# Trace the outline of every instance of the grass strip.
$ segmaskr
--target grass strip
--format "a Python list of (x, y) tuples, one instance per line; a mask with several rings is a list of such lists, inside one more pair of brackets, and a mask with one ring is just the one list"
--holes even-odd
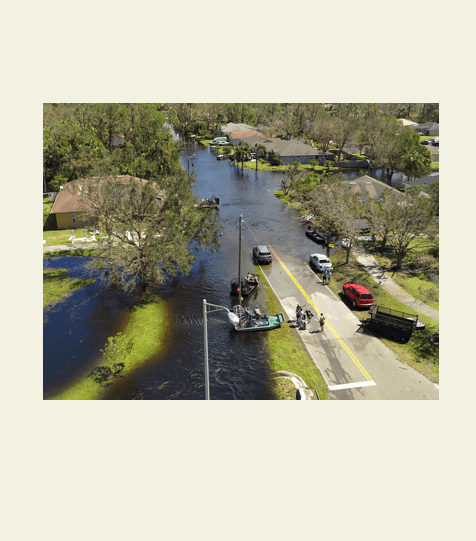
[(96, 281), (95, 279), (72, 280), (68, 280), (69, 276), (70, 276), (66, 269), (44, 269), (43, 272), (44, 279), (43, 286), (43, 308), (47, 306), (55, 303), (60, 299), (72, 294), (76, 290), (86, 285), (90, 285)]
[[(374, 296), (375, 304), (400, 311), (417, 315), (426, 326), (425, 330), (415, 331), (408, 343), (398, 343), (392, 340), (377, 336), (388, 348), (398, 355), (400, 360), (417, 371), (425, 375), (433, 381), (439, 382), (439, 350), (430, 345), (427, 339), (430, 334), (439, 330), (439, 324), (407, 307), (378, 285), (368, 273), (365, 267), (358, 262), (354, 256), (350, 254), (349, 263), (345, 264), (345, 250), (340, 250), (330, 258), (334, 266), (330, 287), (338, 297), (342, 298), (340, 294), (344, 283), (354, 283), (365, 286)], [(358, 308), (353, 308), (351, 304), (342, 300), (360, 321), (369, 317), (368, 312)]]
[[(314, 386), (317, 387), (320, 399), (328, 400), (328, 394), (327, 387), (319, 371), (310, 356), (302, 341), (293, 327), (283, 323), (280, 328), (266, 333), (267, 343), (267, 347), (269, 354), (269, 360), (271, 368), (276, 371), (287, 371), (299, 375), (306, 383), (310, 389), (314, 392)], [(267, 312), (273, 315), (282, 312), (286, 318), (286, 313), (278, 299), (269, 285), (264, 274), (258, 266), (255, 266), (255, 273), (259, 275), (261, 284), (265, 285)], [(291, 394), (293, 398), (283, 398), (282, 386), (275, 390), (275, 394), (278, 399), (296, 399), (295, 387)]]
[[(121, 361), (126, 363), (121, 376), (128, 376), (138, 367), (160, 352), (166, 335), (168, 317), (165, 301), (155, 300), (136, 307), (130, 316), (122, 333), (128, 338), (133, 338), (134, 344), (132, 352)], [(91, 371), (89, 368), (78, 380), (67, 388), (51, 398), (55, 400), (97, 400), (105, 398), (117, 384), (121, 384), (122, 378), (114, 380), (111, 386), (104, 388), (87, 376)], [(101, 365), (101, 360), (96, 364)]]

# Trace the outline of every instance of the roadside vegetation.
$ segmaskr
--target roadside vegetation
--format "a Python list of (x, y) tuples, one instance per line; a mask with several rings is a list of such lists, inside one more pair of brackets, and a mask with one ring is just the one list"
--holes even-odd
[(47, 306), (55, 303), (62, 298), (72, 294), (76, 290), (86, 285), (92, 284), (96, 281), (95, 279), (69, 280), (70, 276), (66, 269), (52, 269), (48, 268), (43, 270), (43, 309)]
[[(148, 297), (134, 309), (121, 332), (126, 341), (132, 340), (133, 348), (120, 357), (120, 363), (124, 365), (115, 378), (109, 381), (110, 385), (105, 385), (100, 381), (96, 381), (97, 371), (91, 372), (90, 368), (84, 372), (80, 378), (68, 387), (51, 398), (55, 400), (95, 400), (108, 398), (121, 383), (125, 379), (132, 374), (135, 369), (144, 364), (159, 353), (164, 348), (168, 322), (166, 305), (164, 301)], [(104, 366), (108, 360), (107, 355), (101, 359), (98, 352), (97, 366)], [(107, 350), (107, 342), (104, 349)]]
[[(327, 387), (319, 371), (313, 362), (303, 343), (293, 327), (285, 321), (280, 328), (266, 333), (267, 348), (269, 352), (271, 368), (276, 371), (287, 371), (298, 375), (303, 379), (314, 394), (314, 385), (317, 389), (320, 399), (328, 399)], [(267, 311), (270, 314), (283, 313), (286, 319), (286, 313), (268, 283), (264, 274), (256, 265), (254, 271), (259, 276), (261, 287), (265, 287)], [(278, 399), (296, 399), (296, 390), (291, 390), (288, 398), (282, 398), (282, 392), (283, 384), (278, 384), (275, 394)]]
[(348, 264), (345, 263), (346, 255), (344, 250), (340, 250), (330, 258), (334, 266), (331, 282), (329, 286), (335, 294), (339, 296), (351, 311), (361, 320), (369, 317), (367, 311), (357, 308), (353, 308), (352, 304), (341, 298), (342, 285), (346, 283), (356, 283), (365, 286), (374, 296), (375, 304), (408, 313), (416, 314), (427, 327), (423, 330), (415, 331), (411, 339), (406, 343), (400, 343), (382, 337), (378, 338), (390, 349), (396, 353), (401, 361), (428, 377), (433, 381), (439, 382), (439, 349), (429, 345), (428, 338), (431, 334), (439, 330), (439, 324), (425, 316), (415, 312), (399, 301), (380, 287), (368, 273), (365, 267), (358, 262), (351, 253)]
[[(407, 255), (403, 260), (402, 269), (394, 268), (395, 264), (395, 260), (392, 256), (392, 251), (387, 249), (383, 252), (376, 246), (371, 243), (365, 243), (366, 250), (370, 253), (383, 269), (388, 269), (391, 264), (393, 270), (386, 270), (386, 275), (401, 286), (406, 292), (422, 302), (438, 310), (439, 310), (439, 289), (438, 285), (431, 281), (429, 275), (433, 273), (438, 274), (439, 260), (438, 256), (439, 252), (439, 243), (437, 238), (435, 247), (415, 248), (416, 252)], [(411, 241), (410, 247), (415, 244), (415, 241)]]

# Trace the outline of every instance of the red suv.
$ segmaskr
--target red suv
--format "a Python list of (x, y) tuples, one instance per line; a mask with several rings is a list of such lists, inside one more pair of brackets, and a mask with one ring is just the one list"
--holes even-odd
[(374, 300), (373, 296), (364, 286), (353, 284), (344, 284), (343, 286), (342, 295), (352, 301), (353, 307), (368, 308), (374, 305)]

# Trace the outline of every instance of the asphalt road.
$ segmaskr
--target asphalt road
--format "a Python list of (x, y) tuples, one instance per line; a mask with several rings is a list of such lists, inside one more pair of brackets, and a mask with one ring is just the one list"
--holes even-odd
[[(377, 338), (362, 331), (359, 319), (347, 308), (346, 304), (321, 282), (320, 278), (310, 268), (306, 262), (297, 262), (283, 254), (277, 253), (270, 247), (273, 253), (273, 264), (261, 267), (269, 283), (284, 307), (287, 317), (286, 324), (295, 325), (295, 310), (298, 303), (310, 309), (315, 314), (306, 330), (297, 330), (316, 365), (324, 378), (329, 390), (329, 398), (339, 400), (432, 400), (439, 399), (439, 387), (425, 377), (398, 360), (397, 356)], [(319, 333), (318, 315), (322, 312), (327, 320), (324, 332)]]

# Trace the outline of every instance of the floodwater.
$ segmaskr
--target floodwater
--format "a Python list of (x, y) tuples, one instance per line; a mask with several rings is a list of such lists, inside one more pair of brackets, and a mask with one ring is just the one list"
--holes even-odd
[[(272, 194), (279, 188), (280, 173), (247, 171), (231, 165), (228, 160), (217, 161), (215, 152), (196, 143), (187, 143), (182, 154), (182, 163), (187, 169), (189, 156), (195, 155), (190, 161), (190, 168), (197, 172), (197, 184), (193, 191), (201, 197), (216, 195), (220, 200), (219, 210), (220, 224), (224, 227), (220, 250), (214, 253), (207, 250), (199, 250), (190, 275), (178, 278), (160, 287), (159, 296), (166, 300), (170, 326), (164, 350), (126, 378), (109, 393), (107, 399), (204, 399), (204, 355), (203, 300), (230, 308), (238, 301), (229, 295), (229, 283), (238, 273), (239, 215), (243, 214), (242, 273), (252, 271), (251, 249), (256, 244), (271, 245), (277, 252), (300, 261), (308, 261), (311, 253), (325, 253), (325, 247), (316, 244), (305, 236), (305, 225), (294, 211)], [(122, 330), (137, 297), (109, 290), (104, 285), (104, 271), (94, 271), (97, 283), (83, 288), (44, 312), (44, 397), (49, 398), (76, 381), (100, 363), (100, 351), (108, 337)], [(226, 311), (208, 314), (208, 344), (211, 399), (270, 399), (272, 388), (267, 354), (264, 344), (265, 333), (236, 333), (229, 324)], [(64, 257), (47, 259), (43, 266), (66, 268), (74, 278), (92, 277), (85, 269), (85, 258)], [(262, 287), (243, 302), (247, 307), (265, 306), (265, 294)]]

